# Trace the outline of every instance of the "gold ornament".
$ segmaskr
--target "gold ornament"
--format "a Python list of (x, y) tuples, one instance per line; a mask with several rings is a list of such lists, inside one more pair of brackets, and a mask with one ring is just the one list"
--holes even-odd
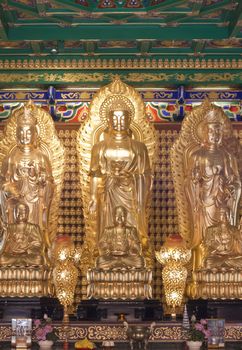
[(172, 306), (174, 308), (181, 305), (183, 298), (185, 289), (187, 274), (187, 270), (184, 265), (188, 263), (191, 258), (191, 250), (186, 248), (185, 244), (180, 235), (173, 234), (169, 236), (160, 250), (155, 252), (156, 258), (162, 265), (164, 265), (162, 272), (162, 277), (164, 286), (166, 302), (168, 306)]

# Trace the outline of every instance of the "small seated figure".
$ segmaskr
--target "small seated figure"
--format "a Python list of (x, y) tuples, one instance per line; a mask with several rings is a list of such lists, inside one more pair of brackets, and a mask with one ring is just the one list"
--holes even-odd
[(104, 230), (103, 234), (99, 242), (99, 256), (96, 261), (96, 267), (101, 269), (126, 268), (144, 268), (145, 264), (144, 259), (141, 255), (141, 246), (136, 228), (126, 225), (127, 213), (126, 209), (122, 206), (117, 206), (114, 210), (113, 216), (114, 226), (108, 227)]
[(242, 266), (242, 234), (239, 228), (230, 224), (229, 221), (226, 209), (221, 207), (221, 222), (214, 226), (207, 228), (206, 232), (206, 236), (204, 242), (205, 249), (207, 250), (205, 260), (205, 266), (208, 268), (228, 267), (241, 268)]
[(28, 206), (24, 203), (18, 202), (15, 207), (15, 223), (3, 226), (3, 230), (1, 239), (0, 260), (0, 266), (36, 266), (43, 265), (45, 261), (44, 250), (44, 243), (39, 226), (28, 222), (29, 210)]

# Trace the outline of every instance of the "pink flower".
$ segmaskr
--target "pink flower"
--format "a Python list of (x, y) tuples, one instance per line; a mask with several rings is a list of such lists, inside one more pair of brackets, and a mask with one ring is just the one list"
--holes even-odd
[(37, 320), (34, 320), (34, 324), (37, 328), (41, 323), (42, 322), (38, 319), (35, 319)]
[(40, 328), (36, 330), (36, 338), (39, 340), (46, 340), (46, 333), (44, 329), (42, 328)]
[(206, 339), (210, 337), (211, 335), (211, 334), (210, 330), (206, 330), (205, 328), (204, 333)]
[(202, 324), (198, 323), (195, 324), (195, 329), (200, 331), (203, 332), (204, 330), (204, 328)]
[(55, 341), (59, 339), (58, 330), (57, 332), (51, 323), (52, 320), (45, 314), (43, 320), (35, 320), (34, 322), (35, 326), (34, 333), (37, 340), (46, 340), (46, 339)]
[(205, 319), (201, 319), (200, 322), (203, 326), (207, 325), (207, 320)]
[(49, 333), (53, 331), (53, 327), (49, 324), (47, 324), (44, 328), (46, 333)]

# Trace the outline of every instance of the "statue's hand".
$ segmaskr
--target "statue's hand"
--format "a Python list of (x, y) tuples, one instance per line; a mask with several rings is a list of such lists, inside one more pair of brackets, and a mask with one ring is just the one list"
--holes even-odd
[(89, 206), (88, 210), (89, 214), (94, 215), (96, 215), (97, 209), (97, 201), (95, 200), (91, 200), (89, 204)]

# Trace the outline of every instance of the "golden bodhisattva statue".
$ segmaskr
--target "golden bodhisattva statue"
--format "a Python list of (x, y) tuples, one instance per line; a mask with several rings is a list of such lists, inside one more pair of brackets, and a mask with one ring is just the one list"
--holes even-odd
[(142, 255), (142, 251), (141, 246), (136, 228), (131, 226), (127, 226), (126, 222), (127, 220), (127, 211), (123, 206), (119, 206), (114, 209), (113, 220), (115, 226), (106, 227), (99, 241), (99, 256), (96, 262), (96, 266), (101, 269), (124, 268), (138, 268), (136, 269), (144, 268), (145, 264)]
[[(48, 256), (48, 251), (57, 231), (57, 218), (64, 167), (64, 150), (58, 139), (52, 119), (48, 113), (36, 106), (31, 101), (15, 111), (8, 121), (4, 131), (4, 137), (0, 142), (0, 186), (1, 208), (1, 228), (2, 236), (0, 256), (0, 295), (20, 296), (38, 296), (50, 293), (50, 285), (49, 281), (50, 271)], [(52, 174), (55, 173), (55, 180)]]
[[(46, 230), (48, 226), (48, 220), (50, 207), (54, 191), (54, 183), (50, 161), (47, 156), (36, 144), (37, 130), (36, 128), (37, 122), (30, 104), (24, 107), (24, 113), (20, 115), (17, 121), (16, 136), (17, 145), (3, 160), (1, 168), (0, 179), (1, 209), (3, 223), (14, 223), (13, 211), (15, 204), (20, 201), (26, 204), (29, 209), (29, 222), (38, 225), (42, 230)], [(46, 240), (48, 240), (48, 234), (46, 234)]]
[(237, 162), (233, 154), (228, 151), (222, 142), (224, 123), (221, 110), (214, 108), (207, 112), (203, 125), (203, 133), (201, 141), (201, 146), (198, 150), (191, 154), (189, 149), (189, 156), (186, 160), (187, 164), (185, 183), (186, 194), (192, 213), (193, 224), (194, 230), (192, 240), (192, 247), (197, 246), (205, 236), (205, 232), (208, 227), (218, 224), (221, 220), (221, 207), (226, 205), (228, 209), (229, 221), (231, 225), (236, 225), (237, 214), (241, 191), (241, 185)]
[[(79, 148), (84, 209), (84, 215), (86, 219), (86, 234), (82, 258), (83, 267), (87, 264), (92, 270), (88, 277), (91, 281), (93, 273), (95, 281), (99, 280), (100, 284), (93, 289), (101, 291), (91, 295), (96, 297), (131, 298), (111, 286), (113, 282), (123, 278), (125, 283), (130, 283), (132, 276), (116, 270), (119, 269), (139, 269), (144, 272), (152, 267), (152, 254), (148, 234), (148, 212), (149, 200), (152, 182), (152, 167), (155, 148), (155, 131), (145, 118), (144, 104), (138, 93), (131, 87), (123, 83), (117, 77), (111, 84), (101, 89), (94, 98), (91, 104), (89, 118), (80, 131), (79, 142)], [(136, 285), (132, 293), (132, 298), (145, 298), (144, 285), (148, 282), (141, 279), (135, 281)], [(103, 268), (106, 272), (106, 281), (101, 280)], [(110, 291), (114, 288), (114, 296)], [(85, 169), (85, 164), (90, 166)], [(151, 275), (147, 274), (149, 280)]]
[[(194, 297), (213, 297), (234, 298), (239, 288), (239, 284), (232, 290), (222, 289), (222, 295), (214, 291), (219, 289), (219, 281), (223, 280), (218, 270), (216, 277), (212, 276), (208, 277), (208, 270), (212, 267), (214, 275), (214, 264), (217, 255), (217, 269), (227, 266), (239, 269), (241, 267), (240, 248), (233, 246), (238, 245), (239, 237), (234, 237), (239, 235), (238, 225), (238, 208), (241, 192), (241, 182), (236, 157), (237, 151), (240, 147), (239, 143), (233, 134), (231, 124), (221, 108), (207, 101), (193, 110), (184, 120), (181, 132), (171, 151), (172, 169), (176, 194), (180, 232), (187, 243), (193, 250), (193, 282), (189, 289), (190, 295)], [(231, 237), (229, 243), (230, 247), (224, 247), (225, 229)], [(226, 229), (224, 219), (221, 215), (222, 208), (226, 208)], [(222, 263), (224, 254), (231, 264)], [(219, 228), (223, 229), (223, 234), (218, 234)]]

